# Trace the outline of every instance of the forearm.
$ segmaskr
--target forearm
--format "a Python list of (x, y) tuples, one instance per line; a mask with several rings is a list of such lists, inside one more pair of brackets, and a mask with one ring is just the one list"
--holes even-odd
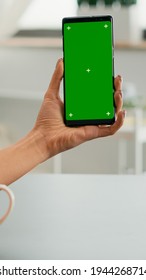
[(37, 131), (32, 131), (26, 136), (18, 142), (15, 144), (7, 148), (0, 150), (0, 183), (8, 185), (15, 181), (27, 173), (39, 164), (48, 158), (49, 158), (49, 155), (46, 147), (44, 144), (44, 140), (41, 134)]

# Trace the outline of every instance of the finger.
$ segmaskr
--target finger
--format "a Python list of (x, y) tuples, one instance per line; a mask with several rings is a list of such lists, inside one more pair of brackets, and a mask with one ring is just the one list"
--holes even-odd
[(122, 78), (119, 74), (114, 80), (115, 91), (117, 91), (120, 90), (118, 91), (122, 90)]
[(116, 109), (116, 114), (118, 114), (121, 110), (123, 105), (122, 94), (122, 79), (120, 75), (116, 77), (114, 81), (115, 87), (115, 94), (114, 94)]
[(117, 91), (116, 91), (114, 95), (116, 111), (116, 115), (122, 110), (123, 102), (122, 95), (121, 97), (121, 92)]
[(60, 85), (63, 75), (63, 60), (61, 59), (59, 59), (56, 65), (56, 67), (53, 74), (52, 79), (51, 79), (49, 87), (46, 93), (45, 97), (47, 97), (51, 95), (55, 97), (58, 97), (59, 95), (59, 91)]
[(124, 122), (126, 112), (124, 111), (122, 111), (118, 114), (116, 122), (111, 126), (87, 126), (78, 128), (78, 132), (81, 133), (80, 138), (81, 138), (81, 142), (87, 141), (93, 139), (97, 139), (95, 138), (110, 136), (114, 134), (120, 129)]
[(104, 137), (112, 135), (116, 133), (122, 126), (124, 122), (126, 112), (125, 111), (124, 109), (123, 111), (121, 111), (118, 113), (116, 122), (112, 125), (107, 127), (99, 127), (98, 137)]

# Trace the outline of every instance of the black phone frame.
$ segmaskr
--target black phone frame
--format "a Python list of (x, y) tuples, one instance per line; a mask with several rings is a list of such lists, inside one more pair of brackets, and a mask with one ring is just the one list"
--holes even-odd
[(92, 16), (74, 17), (66, 17), (62, 19), (62, 28), (63, 46), (63, 59), (65, 63), (64, 48), (64, 24), (67, 23), (86, 22), (105, 21), (110, 21), (112, 24), (112, 41), (113, 59), (113, 78), (112, 76), (113, 82), (113, 99), (114, 113), (114, 117), (111, 119), (93, 119), (75, 120), (67, 120), (65, 116), (66, 116), (66, 100), (65, 95), (66, 97), (65, 90), (65, 69), (64, 67), (63, 84), (64, 102), (64, 122), (66, 126), (73, 127), (89, 125), (110, 125), (114, 124), (115, 120), (115, 111), (116, 107), (114, 97), (114, 92), (115, 88), (114, 83), (114, 45), (113, 26), (113, 17), (110, 15), (103, 15), (99, 16)]

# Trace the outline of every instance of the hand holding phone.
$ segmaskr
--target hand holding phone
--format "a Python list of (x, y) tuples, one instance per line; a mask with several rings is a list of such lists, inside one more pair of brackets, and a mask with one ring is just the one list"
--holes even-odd
[(64, 118), (65, 124), (69, 126), (88, 125), (109, 124), (113, 124), (115, 120), (114, 93), (114, 70), (113, 47), (113, 20), (111, 16), (100, 16), (98, 17), (64, 18), (62, 27), (63, 31), (63, 41), (64, 63), (64, 105), (65, 103)]
[(61, 82), (64, 73), (63, 66), (63, 61), (64, 60), (60, 59), (57, 64), (51, 80), (47, 91), (44, 98), (40, 111), (38, 115), (35, 127), (36, 131), (39, 131), (39, 135), (43, 135), (45, 142), (45, 146), (49, 155), (47, 155), (47, 159), (57, 154), (77, 146), (87, 141), (101, 137), (109, 136), (115, 134), (120, 128), (123, 125), (125, 113), (122, 109), (122, 98), (121, 91), (122, 83), (120, 75), (114, 79), (115, 90), (114, 97), (116, 108), (116, 118), (115, 123), (109, 126), (99, 125), (95, 125), (75, 127), (69, 127), (64, 124), (64, 104), (59, 94)]

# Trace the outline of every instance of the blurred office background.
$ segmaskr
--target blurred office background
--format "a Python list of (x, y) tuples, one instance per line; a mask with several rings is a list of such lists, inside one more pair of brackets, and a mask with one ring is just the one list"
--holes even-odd
[(119, 6), (118, 1), (111, 6), (105, 8), (101, 1), (95, 6), (89, 7), (87, 4), (79, 6), (76, 0), (0, 0), (0, 148), (4, 147), (15, 142), (32, 128), (43, 99), (44, 94), (47, 88), (53, 71), (58, 58), (62, 57), (62, 47), (61, 28), (62, 18), (66, 16), (70, 16), (107, 13), (113, 14), (115, 25), (115, 75), (121, 74), (123, 78), (123, 90), (124, 106), (127, 111), (127, 115), (125, 123), (122, 129), (115, 135), (109, 138), (99, 139), (86, 143), (74, 149), (57, 156), (33, 170), (32, 172), (51, 173), (73, 173), (114, 174), (133, 174), (144, 173), (146, 169), (146, 119), (145, 115), (146, 105), (146, 83), (145, 79), (146, 67), (146, 19), (145, 15), (146, 7), (146, 0), (137, 0), (136, 3), (130, 6)]

